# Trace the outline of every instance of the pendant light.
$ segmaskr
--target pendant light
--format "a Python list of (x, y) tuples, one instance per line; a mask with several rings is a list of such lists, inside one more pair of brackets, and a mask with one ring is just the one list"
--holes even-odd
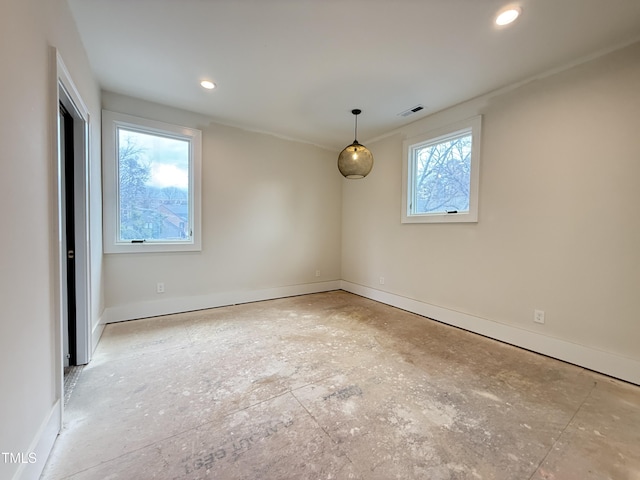
[(354, 142), (350, 145), (344, 148), (340, 154), (338, 160), (338, 167), (341, 174), (348, 179), (358, 179), (363, 178), (370, 173), (373, 165), (373, 155), (368, 149), (357, 141), (357, 116), (361, 113), (361, 109), (355, 109), (351, 111), (355, 118), (355, 129)]

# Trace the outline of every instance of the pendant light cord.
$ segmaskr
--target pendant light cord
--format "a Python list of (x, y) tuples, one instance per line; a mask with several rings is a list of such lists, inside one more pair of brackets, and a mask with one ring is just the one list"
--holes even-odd
[(352, 113), (355, 117), (355, 129), (354, 133), (355, 135), (354, 144), (357, 144), (357, 118), (361, 111), (360, 109), (354, 109), (353, 108)]
[(355, 127), (354, 138), (354, 142), (357, 142), (357, 116), (358, 116), (356, 113), (355, 118)]

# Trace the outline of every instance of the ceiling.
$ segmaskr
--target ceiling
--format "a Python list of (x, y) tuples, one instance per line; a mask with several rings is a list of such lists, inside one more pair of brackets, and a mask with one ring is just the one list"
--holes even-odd
[[(217, 122), (294, 139), (338, 150), (354, 140), (352, 108), (363, 109), (358, 119), (358, 138), (362, 143), (444, 108), (569, 63), (640, 39), (640, 0), (521, 0), (516, 2), (522, 9), (522, 16), (509, 27), (496, 27), (493, 22), (496, 13), (510, 1), (496, 0), (68, 0), (97, 79), (102, 89), (208, 115)], [(397, 114), (422, 103), (424, 110), (404, 118)], [(198, 84), (203, 78), (217, 83), (217, 88), (208, 92)]]

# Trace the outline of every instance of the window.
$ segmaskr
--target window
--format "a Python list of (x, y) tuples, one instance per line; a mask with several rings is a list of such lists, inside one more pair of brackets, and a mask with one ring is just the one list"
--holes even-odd
[(107, 111), (103, 111), (104, 237), (104, 253), (189, 251), (200, 250), (200, 181), (201, 159), (201, 131)]
[(404, 145), (402, 223), (413, 223), (477, 222), (481, 124), (481, 115), (445, 128), (405, 140)]

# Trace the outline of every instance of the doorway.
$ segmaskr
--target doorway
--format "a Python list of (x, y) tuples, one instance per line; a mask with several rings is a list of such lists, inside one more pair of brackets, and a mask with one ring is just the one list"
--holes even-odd
[(63, 174), (61, 179), (62, 189), (62, 200), (64, 205), (62, 209), (63, 237), (63, 244), (66, 251), (66, 263), (64, 267), (64, 275), (66, 279), (66, 296), (63, 308), (67, 318), (63, 318), (63, 360), (66, 376), (68, 367), (77, 365), (76, 299), (75, 241), (74, 202), (75, 204), (74, 177), (75, 159), (73, 146), (74, 140), (73, 117), (60, 102), (59, 119), (59, 161), (63, 169)]
[(89, 210), (89, 171), (88, 140), (89, 114), (60, 56), (56, 53), (57, 158), (58, 267), (59, 347), (59, 371), (60, 399), (64, 394), (64, 373), (67, 368), (89, 363), (92, 344), (92, 327), (90, 302), (91, 292), (90, 277)]

